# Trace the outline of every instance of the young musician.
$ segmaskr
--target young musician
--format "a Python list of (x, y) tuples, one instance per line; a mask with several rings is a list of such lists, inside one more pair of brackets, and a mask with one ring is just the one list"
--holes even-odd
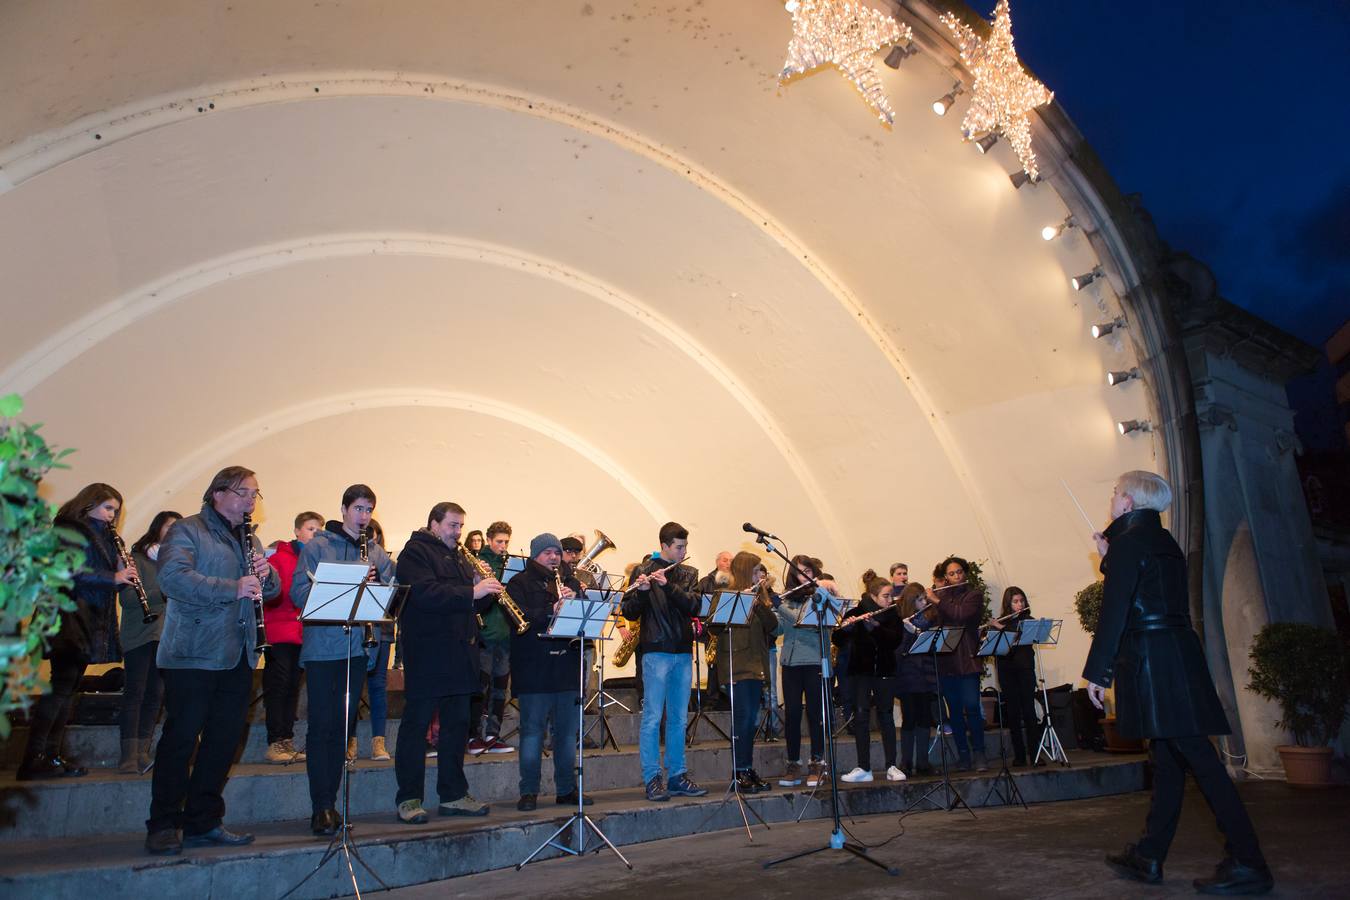
[[(687, 555), (688, 531), (676, 522), (666, 522), (659, 531), (660, 552), (638, 567), (634, 587), (623, 595), (622, 616), (640, 624), (641, 669), (645, 695), (640, 730), (640, 756), (647, 800), (657, 802), (669, 800), (670, 796), (701, 796), (707, 793), (687, 776), (685, 757), (685, 733), (692, 682), (692, 618), (699, 604), (691, 591), (698, 574), (692, 567), (680, 565)], [(665, 719), (665, 771), (669, 773), (668, 782), (663, 779), (659, 735), (663, 714)]]
[(904, 628), (896, 653), (896, 688), (901, 707), (902, 720), (900, 731), (900, 769), (907, 774), (927, 775), (933, 772), (928, 755), (932, 729), (936, 726), (933, 713), (937, 692), (936, 672), (930, 657), (909, 654), (920, 630), (912, 621), (928, 604), (924, 586), (912, 582), (901, 591), (897, 603)]
[(1274, 883), (1246, 808), (1208, 736), (1231, 733), (1207, 666), (1201, 642), (1190, 622), (1187, 565), (1184, 553), (1161, 522), (1160, 514), (1170, 506), (1172, 494), (1169, 484), (1154, 472), (1130, 471), (1119, 477), (1111, 498), (1112, 523), (1095, 537), (1105, 578), (1100, 618), (1083, 672), (1090, 699), (1100, 710), (1106, 689), (1115, 681), (1117, 725), (1123, 737), (1149, 739), (1153, 770), (1153, 795), (1142, 838), (1119, 853), (1106, 856), (1107, 864), (1126, 877), (1148, 883), (1161, 882), (1163, 864), (1179, 823), (1187, 770), (1192, 773), (1226, 839), (1226, 855), (1212, 877), (1192, 882), (1197, 891), (1208, 894), (1253, 894), (1269, 892)]
[(139, 577), (134, 565), (123, 566), (110, 535), (122, 508), (122, 495), (108, 484), (96, 483), (86, 486), (56, 511), (54, 525), (77, 532), (84, 556), (73, 573), (73, 586), (68, 595), (76, 609), (61, 613), (59, 629), (46, 652), (51, 668), (51, 691), (39, 697), (34, 708), (27, 745), (16, 776), (20, 780), (85, 776), (88, 769), (62, 756), (61, 746), (78, 687), (88, 664), (116, 662), (121, 659), (117, 621), (117, 590)]
[(434, 712), (439, 716), (437, 789), (440, 815), (486, 816), (489, 807), (470, 797), (464, 773), (464, 749), (468, 739), (470, 695), (479, 688), (477, 615), (485, 614), (504, 587), (494, 578), (476, 579), (476, 574), (458, 543), (466, 512), (458, 503), (440, 502), (430, 510), (427, 526), (414, 532), (399, 555), (396, 570), (399, 583), (411, 586), (399, 619), (404, 650), (405, 708), (395, 752), (398, 820), (411, 825), (428, 821), (421, 802), (425, 792), (426, 734)]
[(244, 731), (257, 657), (258, 629), (254, 603), (279, 595), (280, 581), (245, 524), (262, 496), (254, 472), (239, 465), (219, 470), (204, 492), (201, 511), (174, 524), (160, 548), (159, 583), (168, 601), (157, 659), (165, 681), (165, 722), (156, 751), (146, 849), (156, 855), (177, 855), (184, 846), (241, 845), (253, 842), (253, 834), (231, 832), (221, 824), (225, 808), (222, 793), (233, 758)]
[[(787, 764), (779, 785), (785, 787), (799, 786), (802, 782), (801, 745), (801, 720), (804, 709), (808, 721), (810, 753), (807, 769), (807, 786), (816, 787), (825, 771), (821, 697), (821, 648), (816, 627), (796, 627), (805, 607), (810, 609), (815, 591), (810, 579), (816, 578), (821, 569), (820, 561), (807, 556), (794, 556), (785, 576), (785, 589), (776, 608), (780, 632), (783, 636), (781, 655)], [(833, 629), (826, 628), (827, 650)]]
[[(483, 616), (480, 640), (479, 664), (481, 668), (478, 695), (471, 710), (471, 722), (474, 732), (468, 743), (468, 754), (473, 755), (484, 753), (500, 754), (514, 752), (514, 748), (499, 738), (510, 680), (511, 638), (514, 629), (500, 605), (494, 602)], [(511, 525), (504, 521), (494, 521), (487, 529), (486, 542), (476, 554), (479, 559), (487, 563), (498, 581), (502, 579), (509, 554), (509, 543), (512, 533)]]
[(767, 578), (767, 571), (756, 554), (742, 551), (736, 554), (731, 563), (731, 591), (754, 591), (754, 599), (748, 622), (738, 626), (713, 626), (719, 642), (719, 658), (727, 659), (725, 687), (732, 696), (733, 717), (732, 728), (735, 773), (738, 789), (746, 794), (771, 790), (771, 786), (758, 775), (753, 766), (754, 740), (769, 662), (769, 648), (778, 632), (778, 618), (773, 609), (771, 585)]
[(470, 553), (477, 554), (482, 550), (486, 543), (484, 533), (480, 530), (473, 530), (466, 535), (463, 541), (464, 546)]
[(854, 729), (858, 765), (840, 778), (849, 783), (871, 782), (873, 777), (870, 767), (870, 713), (874, 707), (883, 746), (887, 781), (904, 781), (907, 775), (896, 766), (896, 733), (893, 710), (896, 688), (896, 653), (903, 631), (898, 611), (892, 608), (892, 583), (869, 568), (862, 577), (864, 594), (860, 603), (845, 615), (833, 636), (834, 641), (850, 645), (849, 670), (856, 690)]
[(908, 565), (902, 562), (898, 562), (891, 565), (889, 571), (893, 589), (893, 597), (898, 600), (900, 594), (907, 586), (909, 582)]
[[(514, 692), (520, 705), (519, 810), (528, 812), (537, 808), (545, 727), (551, 717), (556, 804), (577, 804), (576, 745), (581, 703), (577, 680), (581, 662), (578, 642), (546, 636), (547, 628), (564, 601), (573, 597), (581, 590), (578, 582), (559, 571), (563, 551), (557, 538), (549, 533), (537, 535), (530, 543), (530, 558), (524, 569), (507, 584), (507, 595), (518, 605), (531, 627), (524, 635), (513, 631), (511, 639), (511, 669), (514, 674)], [(584, 797), (582, 803), (590, 805), (591, 797)]]
[(944, 583), (940, 588), (927, 591), (928, 605), (922, 613), (930, 625), (957, 626), (963, 629), (959, 642), (953, 652), (938, 655), (938, 670), (942, 695), (950, 712), (950, 722), (958, 755), (957, 771), (970, 770), (973, 746), (975, 771), (987, 771), (983, 713), (978, 688), (983, 669), (982, 661), (975, 656), (979, 642), (979, 624), (983, 607), (983, 594), (967, 583), (969, 564), (962, 558), (950, 557), (940, 564), (934, 575), (940, 570)]
[(265, 603), (264, 616), (268, 645), (265, 649), (262, 683), (268, 746), (265, 757), (268, 763), (283, 764), (305, 761), (307, 755), (294, 747), (294, 731), (302, 672), (300, 663), (303, 629), (298, 610), (290, 601), (290, 588), (303, 546), (324, 526), (323, 516), (311, 510), (296, 515), (293, 525), (294, 540), (274, 542), (270, 562), (277, 571), (282, 589), (276, 600)]
[(145, 533), (131, 547), (129, 551), (150, 611), (159, 617), (152, 623), (145, 623), (139, 595), (132, 585), (124, 585), (119, 592), (121, 615), (120, 637), (124, 655), (125, 677), (119, 721), (121, 740), (121, 758), (118, 769), (120, 774), (144, 774), (151, 766), (150, 744), (162, 704), (163, 684), (155, 659), (162, 630), (165, 601), (158, 583), (157, 561), (160, 545), (168, 531), (183, 516), (175, 511), (161, 511), (154, 517)]
[[(348, 745), (356, 724), (358, 707), (368, 667), (368, 653), (378, 649), (363, 647), (365, 628), (308, 623), (304, 629), (299, 664), (305, 669), (308, 710), (307, 769), (312, 807), (311, 830), (316, 835), (334, 835), (342, 822), (335, 805)], [(291, 583), (290, 600), (298, 611), (306, 608), (318, 566), (323, 562), (358, 563), (365, 554), (369, 566), (367, 580), (391, 584), (395, 579), (395, 568), (385, 551), (366, 532), (377, 502), (373, 490), (362, 483), (348, 487), (341, 498), (341, 521), (331, 521), (304, 546)], [(351, 699), (344, 714), (344, 697)]]
[[(1029, 645), (1014, 645), (1007, 655), (996, 657), (996, 667), (1005, 722), (1009, 730), (1014, 751), (1014, 766), (1027, 766), (1028, 750), (1035, 751), (1039, 737), (1039, 728), (1035, 706), (1036, 679), (1034, 649)], [(990, 628), (1016, 631), (1018, 623), (1032, 617), (1024, 590), (1015, 586), (1009, 586), (1004, 593), (999, 617), (989, 621)]]

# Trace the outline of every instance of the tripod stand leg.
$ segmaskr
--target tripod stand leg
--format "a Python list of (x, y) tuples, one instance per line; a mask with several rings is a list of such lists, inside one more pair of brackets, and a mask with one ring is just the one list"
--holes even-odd
[[(584, 823), (599, 837), (610, 850), (614, 852), (630, 871), (634, 867), (627, 859), (589, 816), (583, 816)], [(597, 854), (600, 848), (596, 847)]]

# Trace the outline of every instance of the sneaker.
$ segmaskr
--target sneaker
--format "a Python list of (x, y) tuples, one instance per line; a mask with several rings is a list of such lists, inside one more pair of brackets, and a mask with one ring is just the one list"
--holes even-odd
[(748, 773), (750, 779), (754, 786), (756, 793), (771, 791), (771, 785), (764, 781), (752, 767)]
[(353, 736), (347, 741), (346, 758), (349, 761), (355, 761), (358, 757), (358, 745), (357, 738)]
[(428, 815), (423, 807), (421, 799), (410, 799), (399, 804), (397, 810), (398, 820), (404, 824), (425, 824), (428, 820)]
[(664, 802), (670, 800), (670, 795), (664, 786), (662, 776), (658, 774), (648, 781), (645, 788), (645, 795), (647, 800), (653, 802)]
[(809, 761), (808, 766), (808, 773), (806, 781), (807, 786), (812, 788), (816, 787), (829, 776), (823, 761), (814, 759)]
[(489, 806), (476, 800), (471, 795), (467, 794), (454, 801), (439, 803), (438, 813), (443, 816), (486, 816), (489, 811)]
[(667, 787), (668, 795), (675, 796), (700, 797), (708, 794), (708, 790), (698, 785), (691, 780), (686, 773), (681, 773), (670, 778)]
[(274, 764), (289, 764), (296, 761), (296, 754), (287, 748), (285, 741), (278, 741), (268, 745), (268, 747), (264, 757), (266, 762)]
[(841, 777), (841, 780), (849, 783), (864, 783), (873, 781), (873, 776), (871, 772), (860, 767), (856, 767)]
[(477, 756), (483, 754), (487, 749), (487, 743), (481, 739), (476, 737), (470, 739), (467, 744), (467, 753), (471, 756)]
[(281, 742), (285, 747), (293, 756), (293, 761), (298, 762), (304, 762), (307, 758), (306, 753), (300, 750), (295, 747), (293, 739), (287, 738)]
[(907, 778), (906, 774), (900, 769), (895, 766), (889, 766), (886, 772), (886, 778), (888, 781), (897, 782), (905, 781)]
[(980, 773), (987, 772), (989, 769), (988, 763), (984, 754), (977, 754), (975, 758), (975, 771)]
[(426, 758), (433, 758), (433, 759), (438, 757), (438, 750), (434, 747), (432, 747), (427, 750), (425, 754)]
[(786, 787), (794, 787), (802, 784), (802, 767), (800, 763), (795, 761), (791, 761), (786, 764), (784, 773), (778, 782), (779, 786)]
[(485, 748), (483, 752), (490, 754), (509, 754), (515, 752), (516, 748), (495, 737), (492, 737), (483, 742)]
[(387, 750), (385, 738), (381, 736), (377, 736), (372, 738), (372, 746), (370, 759), (377, 761), (389, 761), (391, 757)]
[(942, 734), (946, 736), (952, 736), (953, 732), (951, 726), (945, 723), (942, 727)]

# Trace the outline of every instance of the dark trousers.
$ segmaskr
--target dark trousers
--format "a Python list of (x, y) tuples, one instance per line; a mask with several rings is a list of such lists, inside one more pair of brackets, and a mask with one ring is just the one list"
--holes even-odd
[(1010, 668), (1001, 666), (998, 671), (1003, 705), (1003, 723), (1009, 730), (1014, 753), (1015, 762), (1028, 759), (1028, 749), (1035, 751), (1040, 738), (1040, 733), (1035, 704), (1036, 676), (1033, 668)]
[(119, 719), (121, 741), (150, 740), (159, 715), (163, 696), (163, 681), (156, 663), (156, 655), (159, 641), (153, 641), (124, 652), (125, 681)]
[(808, 724), (810, 743), (810, 759), (821, 760), (824, 745), (822, 721), (821, 693), (821, 670), (819, 665), (792, 665), (782, 667), (782, 682), (784, 694), (785, 720), (784, 729), (787, 757), (789, 761), (801, 762), (801, 719), (804, 703)]
[(175, 827), (190, 836), (210, 831), (221, 823), (225, 809), (222, 793), (236, 751), (244, 732), (252, 688), (252, 670), (244, 653), (232, 670), (178, 669), (162, 669), (165, 691), (165, 724), (156, 751), (148, 832)]
[(855, 689), (855, 708), (854, 731), (858, 767), (870, 771), (870, 712), (874, 708), (882, 741), (886, 768), (894, 766), (896, 761), (896, 732), (893, 709), (896, 682), (893, 676), (859, 676), (852, 677)]
[(980, 672), (961, 675), (940, 676), (941, 697), (946, 701), (954, 740), (960, 762), (967, 764), (971, 762), (971, 748), (982, 757), (985, 752), (984, 722), (979, 690)]
[(1232, 781), (1208, 738), (1196, 736), (1182, 738), (1154, 739), (1150, 740), (1150, 754), (1153, 765), (1153, 793), (1143, 835), (1137, 845), (1138, 852), (1149, 859), (1164, 862), (1176, 831), (1183, 801), (1186, 770), (1192, 773), (1226, 839), (1226, 851), (1241, 864), (1264, 868), (1265, 862), (1252, 823)]
[(468, 738), (470, 694), (433, 697), (405, 697), (405, 705), (395, 752), (395, 767), (398, 786), (396, 802), (425, 798), (426, 740), (427, 730), (435, 713), (439, 715), (439, 732), (437, 744), (437, 788), (440, 803), (447, 803), (460, 799), (469, 792), (464, 772), (463, 759)]
[(293, 738), (301, 680), (303, 672), (299, 664), (300, 644), (279, 643), (270, 645), (264, 652), (265, 663), (262, 675), (262, 683), (268, 744)]
[(313, 812), (335, 808), (344, 765), (347, 739), (354, 731), (357, 720), (356, 714), (366, 674), (366, 658), (364, 655), (350, 659), (350, 707), (348, 711), (348, 728), (344, 730), (344, 698), (347, 686), (348, 660), (306, 661), (307, 724), (306, 763)]
[(580, 711), (577, 692), (573, 689), (557, 692), (522, 694), (517, 697), (520, 708), (519, 791), (521, 795), (538, 794), (540, 788), (543, 739), (548, 720), (552, 720), (552, 738), (555, 792), (560, 797), (577, 789), (576, 767), (578, 718)]
[(747, 679), (734, 682), (731, 687), (731, 691), (734, 710), (733, 716), (734, 760), (735, 769), (740, 773), (753, 769), (754, 737), (762, 701), (763, 681), (756, 679)]
[(52, 654), (49, 660), (51, 669), (51, 690), (36, 701), (30, 723), (30, 733), (24, 756), (24, 760), (34, 760), (39, 754), (60, 755), (60, 748), (74, 703), (74, 697), (88, 664), (83, 656), (65, 654), (58, 651)]
[(905, 692), (899, 694), (902, 718), (900, 731), (901, 745), (901, 769), (908, 774), (915, 767), (929, 767), (928, 746), (931, 729), (936, 725), (933, 714), (934, 692)]

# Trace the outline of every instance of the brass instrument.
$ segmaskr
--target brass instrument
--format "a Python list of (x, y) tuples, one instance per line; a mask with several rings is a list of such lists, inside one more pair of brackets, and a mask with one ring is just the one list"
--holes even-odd
[(251, 514), (245, 513), (239, 528), (239, 538), (244, 576), (252, 575), (258, 578), (260, 583), (260, 591), (253, 599), (253, 604), (255, 623), (255, 652), (261, 652), (271, 647), (266, 638), (263, 600), (261, 590), (261, 585), (265, 580), (265, 574), (260, 574), (254, 567), (252, 557), (255, 549)]
[[(530, 625), (523, 612), (509, 595), (504, 591), (496, 596), (496, 600), (513, 623), (517, 634), (523, 634), (529, 630)], [(497, 578), (486, 562), (469, 552), (460, 544), (459, 550), (482, 579)], [(481, 628), (482, 620), (480, 615), (479, 622)]]
[(640, 620), (628, 625), (629, 636), (622, 641), (613, 656), (612, 663), (617, 667), (621, 667), (627, 664), (637, 648), (640, 640)]
[[(363, 648), (377, 648), (380, 642), (373, 625), (369, 623), (363, 623)], [(362, 527), (359, 536), (359, 555), (360, 561), (369, 564), (369, 529)]]
[(599, 529), (595, 529), (596, 541), (583, 557), (578, 560), (574, 566), (574, 570), (588, 572), (597, 582), (603, 573), (602, 569), (593, 562), (596, 557), (607, 550), (616, 549), (616, 544)]
[[(143, 614), (143, 624), (151, 624), (159, 618), (159, 614), (150, 610), (147, 593), (138, 577), (129, 581), (136, 594)], [(116, 550), (118, 558), (123, 567), (130, 567), (133, 563), (123, 540), (114, 527), (109, 523), (108, 529)]]

